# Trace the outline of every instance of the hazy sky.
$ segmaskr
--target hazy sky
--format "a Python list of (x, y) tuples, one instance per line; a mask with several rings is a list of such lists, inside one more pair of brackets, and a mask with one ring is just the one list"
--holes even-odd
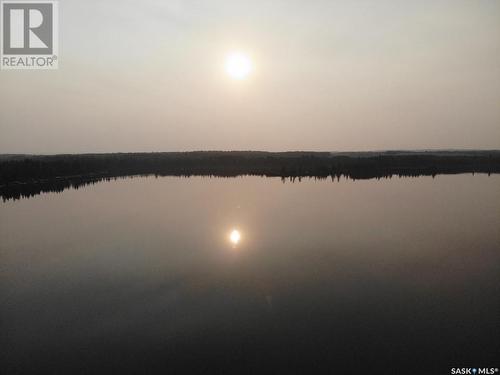
[[(263, 1), (212, 0), (208, 1), (152, 0), (60, 0), (60, 69), (56, 71), (0, 71), (0, 153), (37, 153), (194, 150), (203, 149), (314, 150), (345, 150), (443, 148), (500, 148), (500, 0), (405, 1), (301, 1), (297, 0)], [(254, 72), (244, 81), (231, 80), (224, 70), (225, 55), (233, 50), (243, 50), (253, 58)]]

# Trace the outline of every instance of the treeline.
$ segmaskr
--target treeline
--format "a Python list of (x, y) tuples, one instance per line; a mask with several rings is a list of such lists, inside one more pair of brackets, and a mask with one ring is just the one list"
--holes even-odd
[(0, 158), (0, 195), (5, 199), (34, 195), (44, 191), (58, 191), (70, 187), (76, 187), (106, 179), (137, 175), (178, 176), (206, 176), (229, 177), (244, 175), (253, 175), (284, 178), (293, 180), (301, 177), (365, 179), (398, 176), (434, 176), (438, 174), (477, 173), (500, 173), (500, 151), (458, 151), (398, 152), (343, 153), (328, 153), (296, 152), (278, 153), (256, 152), (216, 152), (96, 154), (40, 156), (27, 156), (19, 155)]

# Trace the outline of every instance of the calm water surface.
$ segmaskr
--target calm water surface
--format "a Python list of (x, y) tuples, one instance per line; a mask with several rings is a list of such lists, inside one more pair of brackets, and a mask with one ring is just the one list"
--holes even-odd
[(256, 177), (225, 179), (193, 178), (143, 178), (125, 179), (23, 200), (0, 203), (0, 368), (4, 374), (37, 373), (204, 373), (358, 373), (365, 368), (377, 373), (450, 373), (451, 366), (499, 367), (500, 359), (500, 176), (460, 175), (428, 178), (330, 182), (305, 180), (295, 184)]

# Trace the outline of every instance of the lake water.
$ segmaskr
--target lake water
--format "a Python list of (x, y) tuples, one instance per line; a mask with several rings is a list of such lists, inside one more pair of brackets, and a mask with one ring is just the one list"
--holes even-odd
[[(457, 175), (404, 179), (283, 182), (279, 179), (254, 177), (234, 178), (130, 178), (0, 204), (0, 333), (2, 373), (94, 374), (99, 373), (235, 373), (362, 373), (449, 373), (453, 366), (499, 367), (500, 359), (500, 175)], [(242, 236), (236, 244), (229, 239), (234, 229)]]

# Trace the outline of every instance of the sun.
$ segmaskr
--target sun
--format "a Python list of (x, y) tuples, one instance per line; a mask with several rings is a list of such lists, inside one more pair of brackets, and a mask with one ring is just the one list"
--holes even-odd
[(251, 58), (247, 54), (243, 52), (235, 51), (230, 53), (226, 56), (225, 65), (225, 69), (227, 74), (232, 78), (238, 80), (242, 80), (247, 78), (253, 70), (253, 66)]

